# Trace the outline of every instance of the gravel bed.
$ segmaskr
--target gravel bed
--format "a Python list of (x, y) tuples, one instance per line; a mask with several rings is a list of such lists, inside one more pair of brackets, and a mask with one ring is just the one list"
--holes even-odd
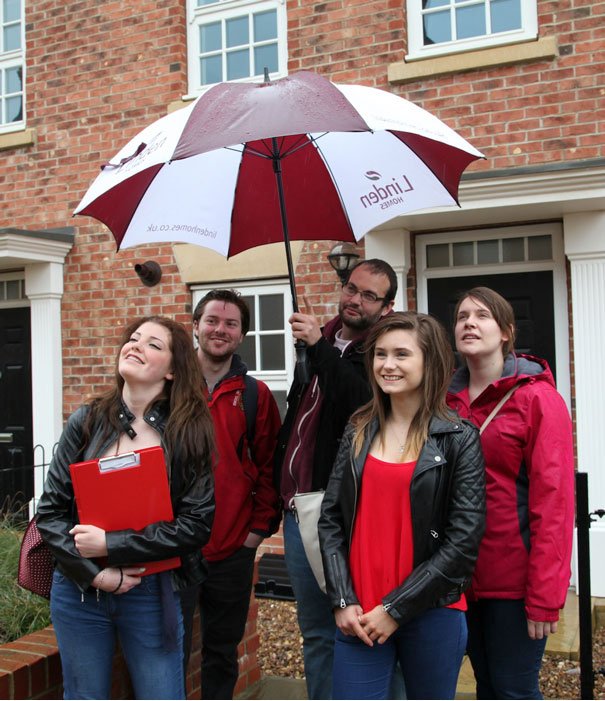
[[(258, 599), (259, 608), (258, 625), (260, 640), (260, 648), (258, 654), (259, 663), (264, 675), (294, 678), (304, 678), (302, 655), (302, 639), (297, 625), (295, 603), (268, 599)], [(579, 663), (546, 655), (544, 660), (541, 675), (541, 688), (545, 699), (580, 699), (580, 674)], [(594, 699), (605, 699), (605, 628), (600, 628), (595, 634), (593, 640), (593, 664), (595, 673)]]

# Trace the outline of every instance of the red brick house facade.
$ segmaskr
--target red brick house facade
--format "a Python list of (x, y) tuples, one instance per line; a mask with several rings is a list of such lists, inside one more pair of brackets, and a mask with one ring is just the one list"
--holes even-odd
[[(0, 259), (0, 434), (12, 434), (10, 452), (0, 441), (0, 460), (33, 464), (33, 444), (50, 451), (66, 416), (89, 396), (102, 389), (112, 368), (117, 328), (135, 316), (161, 312), (188, 324), (193, 301), (210, 285), (236, 286), (254, 302), (258, 320), (245, 349), (252, 370), (271, 384), (282, 403), (293, 369), (286, 321), (289, 307), (282, 250), (252, 251), (227, 262), (206, 251), (168, 243), (117, 252), (111, 235), (97, 221), (70, 216), (100, 167), (143, 126), (196, 96), (203, 85), (230, 78), (253, 79), (255, 62), (270, 66), (272, 78), (301, 70), (315, 70), (337, 82), (372, 85), (402, 95), (437, 115), (485, 154), (486, 160), (473, 164), (462, 179), (459, 209), (408, 215), (367, 236), (360, 253), (389, 260), (401, 278), (398, 305), (447, 316), (448, 302), (458, 290), (478, 281), (497, 287), (515, 299), (515, 310), (523, 322), (523, 343), (549, 359), (575, 419), (578, 466), (589, 473), (593, 509), (604, 505), (605, 483), (599, 464), (604, 448), (600, 425), (605, 407), (605, 377), (598, 351), (605, 337), (605, 100), (604, 0), (506, 0), (503, 14), (483, 0), (468, 0), (463, 9), (448, 0), (427, 8), (422, 0), (170, 0), (118, 2), (5, 0), (0, 18), (0, 181), (2, 188)], [(334, 242), (299, 245), (295, 252), (298, 281), (324, 319), (336, 313), (338, 281), (325, 258)], [(162, 282), (151, 288), (142, 285), (132, 266), (149, 259), (162, 265)], [(605, 530), (593, 526), (593, 563), (604, 562)], [(594, 564), (593, 595), (605, 593), (605, 565)], [(32, 490), (41, 489), (41, 474)]]

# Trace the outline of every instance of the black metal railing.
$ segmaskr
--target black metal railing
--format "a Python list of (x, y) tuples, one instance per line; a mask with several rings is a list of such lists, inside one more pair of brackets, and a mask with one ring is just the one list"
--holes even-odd
[[(593, 645), (592, 636), (593, 630), (591, 592), (590, 538), (589, 530), (592, 522), (596, 521), (595, 516), (601, 518), (605, 515), (605, 511), (601, 508), (589, 513), (588, 485), (588, 473), (576, 472), (576, 508), (578, 579), (579, 628), (580, 648), (580, 699), (594, 699), (595, 674), (593, 663)], [(603, 673), (600, 669), (599, 674)]]

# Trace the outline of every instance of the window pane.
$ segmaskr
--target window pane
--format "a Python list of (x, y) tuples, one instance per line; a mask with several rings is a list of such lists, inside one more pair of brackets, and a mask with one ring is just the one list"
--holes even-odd
[(474, 261), (473, 242), (465, 242), (463, 243), (453, 243), (453, 266), (473, 265)]
[(512, 262), (523, 261), (525, 257), (524, 254), (524, 238), (513, 238), (509, 239), (503, 239), (502, 243), (503, 251), (503, 262)]
[(537, 236), (528, 238), (528, 260), (552, 260), (552, 243), (551, 236), (547, 235), (545, 236)]
[(201, 59), (201, 80), (202, 84), (208, 84), (222, 82), (222, 67), (221, 56), (214, 56)]
[(257, 13), (253, 15), (254, 38), (254, 42), (257, 42), (269, 40), (277, 38), (277, 12), (273, 10), (267, 12)]
[(260, 316), (260, 330), (266, 330), (277, 329), (281, 330), (284, 328), (283, 295), (278, 294), (272, 295), (264, 295), (259, 298)]
[(6, 93), (14, 93), (21, 92), (22, 88), (22, 78), (21, 80), (22, 71), (21, 67), (13, 67), (7, 69), (5, 74), (6, 76)]
[(450, 21), (450, 16), (449, 12), (441, 12), (433, 13), (424, 17), (424, 44), (427, 45), (450, 41), (452, 39)]
[(423, 0), (422, 5), (423, 9), (429, 9), (442, 6), (449, 5), (449, 0)]
[(10, 280), (6, 282), (6, 300), (17, 300), (21, 298), (20, 291), (20, 280)]
[(253, 332), (256, 328), (255, 307), (255, 298), (252, 296), (248, 296), (242, 295), (242, 299), (246, 302), (250, 313), (250, 323), (249, 330)]
[(208, 53), (208, 52), (221, 50), (222, 46), (221, 33), (221, 26), (220, 22), (214, 22), (216, 23), (207, 24), (200, 26), (200, 49), (201, 53)]
[(274, 334), (260, 337), (261, 357), (261, 368), (264, 370), (283, 370), (285, 365), (284, 354), (284, 338), (283, 334)]
[(15, 21), (21, 19), (21, 0), (3, 0), (3, 21), (6, 23)]
[(216, 4), (222, 0), (198, 0), (197, 5), (199, 6), (203, 6), (212, 4)]
[(6, 119), (7, 123), (17, 122), (22, 120), (22, 99), (19, 95), (19, 97), (11, 97), (6, 100)]
[(481, 241), (477, 242), (477, 260), (478, 264), (493, 264), (499, 262), (499, 243), (497, 239), (492, 241)]
[(254, 48), (254, 57), (255, 75), (263, 75), (265, 66), (270, 72), (276, 72), (278, 69), (278, 57), (277, 44), (275, 44)]
[(464, 39), (472, 37), (481, 36), (486, 34), (485, 6), (481, 5), (476, 5), (456, 10), (456, 31), (457, 39)]
[(249, 43), (249, 23), (248, 16), (241, 17), (227, 20), (226, 25), (226, 46), (229, 47), (241, 46)]
[(250, 371), (257, 371), (255, 341), (254, 336), (246, 336), (237, 351), (240, 356)]
[(249, 50), (247, 49), (227, 53), (227, 80), (233, 80), (250, 76), (249, 55)]
[(449, 244), (435, 244), (427, 246), (427, 268), (442, 267), (449, 267)]
[(492, 33), (504, 32), (511, 30), (520, 29), (522, 25), (521, 20), (521, 15), (520, 0), (492, 0), (491, 5), (491, 23)]
[(3, 47), (4, 51), (9, 51), (21, 49), (21, 27), (20, 23), (15, 25), (11, 25), (4, 28), (4, 43)]

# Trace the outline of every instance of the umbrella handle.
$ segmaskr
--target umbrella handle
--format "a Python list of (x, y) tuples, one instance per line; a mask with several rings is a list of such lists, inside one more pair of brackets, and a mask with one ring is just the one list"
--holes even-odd
[(311, 377), (310, 369), (308, 364), (307, 353), (307, 345), (303, 340), (297, 340), (294, 345), (296, 354), (296, 366), (295, 370), (298, 381), (302, 384), (305, 385), (309, 384)]

